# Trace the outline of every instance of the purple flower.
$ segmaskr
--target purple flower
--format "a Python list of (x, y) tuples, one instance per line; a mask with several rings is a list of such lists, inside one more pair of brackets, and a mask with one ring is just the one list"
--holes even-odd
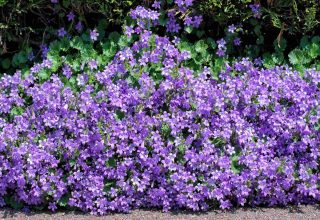
[(49, 49), (47, 45), (46, 44), (42, 44), (40, 45), (41, 55), (44, 60), (47, 56), (48, 51), (49, 53)]
[(220, 206), (220, 208), (224, 209), (228, 209), (232, 206), (230, 202), (231, 201), (226, 200), (222, 200)]
[(130, 14), (133, 19), (142, 19), (157, 20), (159, 18), (160, 14), (159, 12), (149, 9), (147, 9), (141, 6), (139, 6), (132, 10), (131, 10)]
[(125, 29), (125, 34), (129, 37), (133, 36), (131, 35), (134, 34), (135, 30), (134, 32), (133, 26), (126, 26)]
[(225, 50), (223, 49), (218, 49), (216, 53), (219, 57), (224, 57), (225, 55)]
[(48, 208), (52, 211), (58, 210), (57, 209), (57, 207), (55, 203), (50, 202)]
[(193, 27), (198, 28), (200, 25), (203, 19), (203, 17), (201, 16), (194, 16), (193, 19)]
[(64, 37), (67, 33), (64, 27), (61, 28), (57, 30), (59, 31), (57, 32), (59, 37)]
[(235, 33), (237, 27), (233, 24), (228, 27), (228, 32), (231, 33)]
[(28, 52), (28, 60), (30, 61), (34, 60), (35, 57), (33, 52), (32, 50), (29, 54)]
[(152, 5), (152, 7), (156, 9), (160, 9), (161, 7), (161, 2), (156, 0), (155, 0)]
[(26, 214), (30, 213), (30, 211), (29, 207), (25, 206), (24, 206), (22, 210), (22, 212)]
[(184, 21), (184, 24), (187, 26), (191, 26), (193, 23), (192, 17), (188, 16), (187, 15)]
[(63, 75), (64, 75), (68, 78), (70, 78), (72, 75), (72, 71), (69, 65), (66, 64), (64, 65), (62, 71), (63, 69)]
[(178, 33), (181, 28), (181, 27), (178, 23), (173, 13), (170, 13), (169, 15), (168, 13), (169, 19), (166, 26), (167, 30), (167, 32), (176, 33)]
[(236, 46), (239, 46), (241, 43), (241, 39), (238, 37), (236, 37), (233, 42), (234, 42), (235, 47)]
[(75, 17), (75, 14), (71, 11), (70, 11), (67, 16), (68, 21), (73, 21)]
[(253, 4), (249, 5), (249, 6), (254, 15), (254, 17), (259, 18), (261, 18), (261, 8), (260, 4)]
[(81, 32), (83, 30), (83, 26), (81, 21), (79, 21), (76, 25), (75, 27), (78, 32)]
[(218, 45), (218, 48), (225, 48), (226, 44), (226, 42), (223, 38), (217, 41)]
[(90, 39), (93, 41), (97, 41), (97, 39), (99, 35), (99, 34), (96, 29), (92, 30), (90, 32)]
[(88, 62), (88, 63), (90, 70), (92, 70), (97, 69), (98, 65), (97, 61), (96, 60), (92, 60)]
[(262, 66), (263, 63), (261, 58), (259, 58), (261, 57), (257, 58), (254, 60), (254, 64), (258, 66)]

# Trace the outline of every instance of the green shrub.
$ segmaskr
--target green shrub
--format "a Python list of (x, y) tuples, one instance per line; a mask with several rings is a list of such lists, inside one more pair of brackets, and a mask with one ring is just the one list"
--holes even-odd
[[(11, 68), (23, 67), (28, 61), (28, 54), (34, 49), (38, 50), (40, 45), (56, 39), (57, 29), (61, 27), (65, 27), (69, 34), (76, 34), (75, 26), (80, 20), (83, 24), (84, 28), (94, 28), (103, 23), (104, 28), (112, 30), (120, 30), (129, 10), (136, 5), (141, 3), (143, 0), (125, 0), (121, 1), (115, 0), (62, 0), (57, 4), (50, 3), (50, 0), (36, 0), (14, 1), (0, 0), (0, 72), (7, 71)], [(73, 22), (67, 20), (67, 14), (73, 12), (76, 16)], [(39, 55), (40, 52), (34, 55)]]
[(197, 9), (207, 17), (208, 23), (217, 22), (222, 26), (234, 22), (246, 22), (251, 16), (250, 8), (249, 6), (256, 3), (260, 3), (262, 16), (262, 26), (271, 28), (282, 29), (292, 34), (303, 34), (315, 32), (319, 26), (320, 10), (320, 1), (316, 0), (263, 0), (259, 1), (247, 0), (209, 0), (205, 1), (198, 1)]
[(50, 0), (37, 0), (15, 1), (0, 0), (0, 54), (12, 53), (12, 52), (26, 47), (26, 45), (39, 45), (44, 41), (48, 41), (48, 39), (44, 38), (46, 34), (55, 33), (55, 30), (60, 27), (70, 27), (70, 22), (66, 18), (68, 13), (72, 11), (76, 16), (76, 20), (80, 20), (88, 27), (94, 27), (101, 19), (105, 20), (108, 24), (110, 26), (118, 25), (120, 27), (130, 8), (140, 3), (143, 0), (125, 0), (121, 1), (115, 0), (110, 0), (106, 1), (102, 0), (65, 0), (61, 1), (57, 4), (50, 3)]

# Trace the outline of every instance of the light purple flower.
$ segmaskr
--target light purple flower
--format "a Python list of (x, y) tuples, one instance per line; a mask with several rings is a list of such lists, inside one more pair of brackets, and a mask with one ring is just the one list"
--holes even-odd
[(233, 24), (229, 26), (228, 27), (228, 32), (231, 33), (235, 33), (237, 27)]
[(131, 35), (135, 33), (135, 32), (133, 28), (133, 26), (126, 26), (125, 29), (125, 34), (129, 37), (133, 36)]
[(156, 0), (155, 0), (152, 5), (152, 7), (156, 9), (160, 9), (161, 7), (161, 2)]
[(63, 69), (63, 75), (64, 75), (68, 78), (70, 78), (72, 75), (72, 71), (70, 66), (66, 64), (64, 65), (62, 71)]
[(92, 30), (90, 32), (90, 39), (93, 41), (97, 41), (97, 40), (99, 36), (99, 34), (96, 29)]
[(96, 60), (92, 60), (88, 62), (88, 63), (90, 70), (92, 70), (97, 69), (98, 65), (97, 61)]

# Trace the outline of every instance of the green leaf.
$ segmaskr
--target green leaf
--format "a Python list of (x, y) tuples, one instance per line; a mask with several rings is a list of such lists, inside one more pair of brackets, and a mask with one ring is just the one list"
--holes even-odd
[(4, 6), (8, 1), (9, 0), (0, 0), (0, 7)]
[(211, 38), (209, 38), (211, 37), (207, 38), (207, 42), (211, 49), (216, 49), (217, 45), (215, 41)]
[(301, 48), (305, 48), (309, 43), (309, 40), (307, 36), (303, 36), (300, 42), (300, 46)]
[(196, 33), (197, 37), (200, 38), (205, 34), (205, 32), (201, 30), (198, 30)]
[(257, 38), (256, 43), (259, 44), (263, 44), (264, 42), (264, 37), (261, 35)]
[(105, 180), (104, 183), (104, 187), (103, 191), (106, 193), (110, 191), (111, 187), (114, 187), (116, 185), (116, 181), (112, 180)]
[(39, 205), (35, 206), (32, 207), (32, 208), (38, 211), (43, 211), (41, 210), (45, 209), (45, 206)]
[(200, 40), (196, 42), (195, 47), (196, 52), (201, 53), (205, 53), (208, 48), (208, 46), (204, 40)]
[(184, 145), (180, 145), (179, 144), (178, 149), (179, 152), (184, 154), (186, 150), (186, 146)]
[(158, 20), (160, 25), (163, 26), (165, 26), (167, 24), (167, 20), (166, 15), (165, 13), (161, 13)]
[(238, 174), (239, 172), (240, 174), (241, 168), (238, 163), (239, 158), (240, 157), (236, 154), (232, 156), (231, 161), (231, 169), (234, 173)]
[(320, 131), (320, 119), (319, 122), (315, 125), (315, 129), (316, 131)]
[(22, 115), (24, 111), (25, 110), (21, 107), (13, 107), (10, 112), (10, 115), (13, 116)]
[(288, 55), (290, 63), (296, 65), (294, 64), (298, 64), (299, 62), (299, 57), (298, 59), (299, 53), (301, 56), (301, 54), (300, 50), (296, 49), (292, 51), (288, 54)]
[(320, 42), (320, 37), (318, 36), (314, 36), (311, 41), (312, 43), (319, 44)]
[(49, 79), (50, 75), (47, 70), (42, 69), (42, 71), (41, 69), (39, 73), (38, 74), (39, 78), (43, 80), (45, 80)]
[(186, 32), (190, 34), (191, 32), (192, 34), (193, 28), (192, 26), (191, 26), (186, 26), (185, 29)]
[(282, 64), (283, 60), (284, 62), (284, 57), (283, 53), (279, 52), (278, 53), (272, 54), (272, 57), (273, 63), (278, 64)]
[(107, 167), (116, 167), (116, 162), (115, 158), (111, 157), (110, 159), (109, 157), (109, 161), (108, 159), (105, 164), (106, 164)]
[(181, 51), (187, 51), (191, 52), (192, 50), (192, 48), (190, 44), (186, 41), (181, 41), (178, 46)]
[(287, 42), (285, 38), (283, 36), (280, 41), (279, 43), (278, 40), (275, 40), (274, 42), (274, 46), (276, 51), (284, 51), (287, 45)]
[(5, 196), (5, 198), (4, 199), (6, 204), (14, 209), (19, 210), (17, 209), (21, 209), (23, 208), (23, 204), (19, 201), (17, 200), (12, 196)]
[(319, 48), (320, 49), (318, 45), (319, 44), (312, 43), (309, 49), (307, 50), (309, 51), (307, 51), (311, 58), (316, 59), (320, 52)]
[(5, 58), (7, 59), (2, 60), (1, 64), (4, 70), (5, 69), (9, 69), (11, 65), (11, 62), (9, 58)]
[(128, 46), (130, 41), (128, 39), (124, 34), (123, 37), (122, 35), (118, 41), (118, 46), (119, 44), (120, 48), (124, 48), (124, 47)]
[(114, 43), (112, 45), (110, 41), (108, 41), (104, 43), (100, 46), (102, 46), (102, 50), (103, 54), (109, 57), (110, 56), (111, 56), (113, 46), (114, 47), (116, 47)]
[(70, 43), (70, 46), (75, 49), (81, 50), (83, 48), (83, 44), (84, 44), (82, 39), (80, 38), (82, 37), (77, 36), (73, 38)]
[(64, 195), (59, 199), (58, 204), (59, 206), (63, 207), (67, 206), (70, 198), (70, 194), (66, 194)]
[(197, 177), (198, 181), (203, 182), (204, 180), (204, 175), (200, 175)]
[(161, 133), (164, 137), (168, 137), (169, 136), (171, 132), (171, 128), (169, 124), (165, 123), (163, 123), (161, 129)]
[(118, 42), (121, 36), (118, 32), (114, 32), (110, 33), (109, 37), (108, 35), (109, 40), (110, 40), (116, 43)]
[(76, 163), (76, 159), (70, 159), (69, 164), (71, 167), (74, 167)]
[(122, 120), (124, 118), (125, 114), (125, 113), (120, 110), (116, 110), (115, 116), (117, 120)]

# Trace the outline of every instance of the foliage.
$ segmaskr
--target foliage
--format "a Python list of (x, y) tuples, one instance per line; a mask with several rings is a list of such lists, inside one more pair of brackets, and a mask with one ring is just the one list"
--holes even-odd
[[(119, 1), (113, 0), (109, 1), (99, 0), (100, 1), (92, 0), (83, 1), (81, 0), (63, 0), (58, 1), (42, 0), (30, 0), (24, 1), (19, 0), (15, 1), (0, 1), (0, 52), (1, 56), (12, 60), (12, 54), (18, 50), (22, 53), (30, 51), (30, 47), (37, 48), (43, 43), (48, 42), (55, 38), (57, 28), (65, 27), (71, 34), (77, 33), (75, 27), (80, 23), (86, 28), (94, 28), (102, 19), (105, 24), (105, 28), (121, 27), (126, 16), (130, 8), (142, 2), (138, 0), (129, 0)], [(7, 69), (9, 61), (5, 61), (5, 65), (1, 65), (3, 69)]]
[(213, 18), (213, 21), (218, 22), (222, 27), (231, 23), (240, 21), (245, 22), (251, 17), (254, 12), (250, 6), (259, 4), (261, 7), (260, 11), (261, 15), (255, 17), (258, 19), (262, 18), (261, 21), (265, 30), (269, 30), (273, 27), (278, 29), (282, 29), (292, 34), (301, 33), (299, 34), (311, 33), (317, 30), (319, 26), (319, 10), (320, 2), (316, 0), (261, 0), (257, 1), (249, 0), (211, 0), (207, 1), (198, 1), (197, 7), (200, 12), (206, 15), (210, 18), (209, 23)]
[(320, 37), (318, 36), (308, 37), (310, 36), (305, 36), (301, 39), (300, 46), (294, 49), (288, 53), (288, 58), (284, 52), (286, 48), (286, 43), (285, 39), (283, 39), (280, 46), (278, 44), (275, 40), (274, 44), (275, 52), (273, 53), (265, 53), (263, 57), (264, 66), (268, 68), (276, 66), (277, 65), (281, 65), (286, 64), (292, 66), (297, 70), (303, 72), (305, 68), (314, 68), (318, 70), (320, 69), (319, 61), (320, 53)]

